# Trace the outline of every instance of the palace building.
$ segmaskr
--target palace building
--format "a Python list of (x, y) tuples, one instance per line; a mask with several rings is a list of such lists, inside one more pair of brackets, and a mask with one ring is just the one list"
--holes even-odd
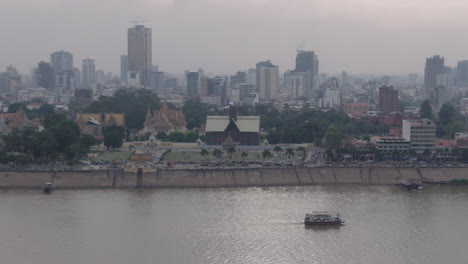
[(177, 109), (174, 105), (170, 104), (165, 100), (160, 110), (153, 114), (149, 107), (144, 124), (144, 132), (150, 132), (156, 134), (160, 132), (164, 132), (168, 134), (174, 131), (186, 131), (186, 124), (185, 117), (181, 109)]
[(237, 108), (232, 104), (229, 109), (229, 116), (207, 116), (206, 133), (206, 145), (232, 145), (234, 142), (238, 145), (259, 145), (260, 141), (260, 116), (237, 116)]

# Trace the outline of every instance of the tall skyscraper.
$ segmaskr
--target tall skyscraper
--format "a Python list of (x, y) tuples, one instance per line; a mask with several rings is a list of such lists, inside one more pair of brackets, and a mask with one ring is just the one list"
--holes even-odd
[(39, 62), (37, 70), (35, 72), (35, 78), (37, 82), (37, 87), (40, 87), (45, 88), (48, 90), (54, 90), (55, 86), (55, 80), (56, 82), (54, 71), (52, 67), (49, 63), (42, 61), (40, 62)]
[(304, 95), (308, 98), (312, 98), (316, 96), (316, 92), (319, 88), (319, 64), (317, 55), (313, 51), (309, 51), (299, 50), (296, 56), (296, 65), (295, 72), (302, 72), (306, 73), (305, 80), (305, 88)]
[(457, 71), (456, 75), (457, 87), (463, 88), (461, 87), (468, 87), (468, 60), (462, 60), (464, 61), (459, 61), (457, 65)]
[(397, 112), (399, 107), (398, 96), (398, 90), (394, 89), (393, 86), (383, 86), (379, 88), (379, 108), (380, 112), (385, 113), (385, 114), (393, 112)]
[(66, 52), (66, 51), (61, 50), (51, 54), (51, 65), (56, 75), (63, 74), (64, 72), (73, 71), (73, 56), (70, 52)]
[(425, 97), (432, 100), (433, 96), (434, 90), (437, 86), (437, 75), (440, 74), (444, 73), (445, 68), (444, 65), (444, 58), (439, 56), (440, 55), (436, 55), (434, 56), (426, 59), (425, 71), (424, 72), (424, 77)]
[(138, 79), (140, 85), (151, 89), (152, 58), (152, 34), (150, 28), (146, 28), (142, 25), (137, 25), (133, 28), (128, 28), (128, 70), (130, 74), (130, 78)]
[(257, 88), (260, 94), (260, 99), (267, 99), (267, 100), (276, 98), (279, 92), (279, 67), (272, 64), (270, 60), (266, 61), (260, 62), (256, 64), (257, 72)]
[(200, 76), (199, 72), (189, 72), (187, 75), (187, 92), (188, 96), (195, 97), (200, 95)]
[(85, 89), (92, 89), (93, 84), (96, 82), (96, 78), (95, 61), (92, 59), (87, 58), (82, 60), (82, 73), (81, 71), (82, 79), (82, 88)]
[(126, 55), (121, 55), (120, 60), (120, 78), (122, 82), (126, 84), (127, 83), (128, 73), (128, 56)]

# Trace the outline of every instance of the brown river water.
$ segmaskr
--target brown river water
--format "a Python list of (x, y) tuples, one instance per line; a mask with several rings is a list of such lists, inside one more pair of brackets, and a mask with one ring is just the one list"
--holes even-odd
[[(423, 191), (408, 191), (392, 186), (322, 186), (255, 188), (106, 190), (56, 190), (50, 195), (45, 195), (39, 190), (0, 190), (0, 263), (11, 264), (65, 264), (214, 263), (397, 263), (468, 263), (468, 186), (435, 186), (427, 185)], [(316, 210), (330, 210), (340, 212), (346, 225), (339, 227), (306, 228), (303, 223), (305, 214)]]

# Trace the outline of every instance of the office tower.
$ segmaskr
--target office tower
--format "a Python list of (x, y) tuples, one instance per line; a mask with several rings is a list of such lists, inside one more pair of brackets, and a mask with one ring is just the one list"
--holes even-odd
[(394, 89), (393, 86), (383, 86), (379, 88), (379, 109), (381, 113), (387, 114), (393, 112), (397, 112), (399, 107), (398, 96), (398, 90)]
[(42, 61), (38, 63), (38, 67), (35, 72), (35, 78), (37, 82), (37, 86), (40, 87), (44, 88), (48, 90), (54, 90), (55, 88), (55, 76), (54, 71), (50, 63), (49, 63)]
[(133, 28), (128, 28), (128, 70), (133, 81), (141, 86), (151, 88), (152, 57), (152, 43), (151, 30), (150, 28), (146, 28), (142, 25), (137, 25)]
[(152, 85), (152, 89), (156, 91), (163, 91), (165, 88), (165, 76), (164, 72), (157, 71), (153, 71), (152, 74), (152, 82), (151, 80)]
[(290, 88), (290, 95), (295, 98), (303, 97), (305, 96), (306, 88), (306, 75), (308, 75), (304, 72), (293, 72), (290, 77), (290, 83), (291, 81)]
[(177, 79), (173, 78), (167, 78), (165, 81), (165, 88), (168, 89), (176, 90), (178, 85)]
[(246, 73), (242, 71), (239, 71), (235, 73), (237, 74), (231, 76), (231, 88), (238, 89), (240, 84), (244, 84), (247, 83), (247, 78)]
[(0, 74), (0, 93), (13, 94), (17, 92), (18, 87), (21, 83), (21, 78), (16, 68), (12, 66), (8, 66), (5, 72), (1, 73)]
[(73, 71), (73, 55), (69, 52), (64, 51), (60, 50), (51, 54), (51, 65), (56, 75), (61, 74), (65, 72)]
[(468, 60), (462, 60), (464, 61), (459, 61), (457, 65), (457, 74), (456, 72), (457, 87), (461, 88), (466, 87), (468, 87)]
[(199, 96), (202, 97), (206, 97), (208, 94), (208, 88), (209, 78), (207, 77), (201, 77), (200, 80)]
[(97, 81), (96, 80), (95, 61), (92, 59), (87, 58), (87, 59), (82, 60), (82, 73), (81, 71), (82, 79), (82, 88), (85, 89), (92, 89), (93, 84)]
[(339, 88), (330, 87), (326, 88), (323, 101), (323, 106), (321, 107), (329, 108), (333, 108), (341, 105), (341, 89)]
[(437, 75), (440, 74), (444, 73), (445, 69), (444, 64), (444, 58), (439, 56), (440, 55), (436, 55), (434, 56), (426, 59), (425, 71), (424, 72), (424, 77), (425, 97), (431, 99), (434, 97), (433, 92), (437, 85)]
[(255, 90), (255, 85), (246, 83), (242, 84), (239, 84), (239, 100), (243, 100), (250, 97), (250, 96)]
[[(316, 92), (319, 88), (319, 64), (317, 55), (312, 51), (307, 51), (299, 50), (296, 56), (296, 65), (295, 72), (302, 72), (306, 73), (306, 77), (305, 88), (304, 96), (308, 98), (312, 98), (316, 96)], [(313, 98), (316, 99), (318, 98)]]
[(128, 73), (128, 56), (126, 55), (121, 55), (120, 58), (120, 78), (123, 83), (127, 83)]
[(349, 77), (346, 71), (343, 71), (341, 75), (341, 89), (344, 90), (348, 88), (349, 86)]
[(252, 68), (250, 68), (247, 73), (247, 82), (250, 84), (256, 85), (256, 69)]
[(259, 90), (260, 95), (260, 99), (266, 99), (268, 100), (276, 98), (279, 91), (279, 67), (272, 64), (270, 60), (266, 61), (260, 62), (256, 64), (257, 70), (257, 90)]
[(199, 72), (189, 72), (187, 75), (187, 95), (192, 97), (196, 97), (200, 95), (200, 76)]
[(222, 106), (223, 105), (227, 103), (226, 101), (226, 97), (227, 83), (226, 78), (221, 76), (216, 76), (216, 77), (209, 79), (208, 80), (208, 95), (211, 96), (219, 96), (221, 101)]

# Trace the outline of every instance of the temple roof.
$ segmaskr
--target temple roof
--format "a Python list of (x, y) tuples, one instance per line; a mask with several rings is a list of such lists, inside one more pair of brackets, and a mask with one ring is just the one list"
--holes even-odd
[[(236, 121), (233, 120), (241, 132), (254, 132), (258, 133), (260, 130), (260, 116), (238, 116)], [(207, 116), (206, 132), (224, 132), (227, 126), (229, 125), (230, 121), (228, 116)]]

